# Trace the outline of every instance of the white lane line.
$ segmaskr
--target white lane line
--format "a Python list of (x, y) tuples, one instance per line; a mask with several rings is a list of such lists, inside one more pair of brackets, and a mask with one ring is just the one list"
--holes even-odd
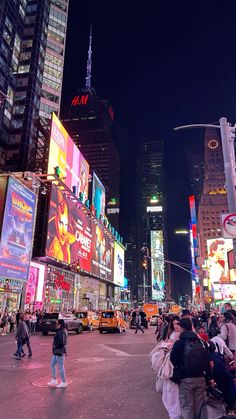
[(145, 357), (149, 355), (147, 354), (130, 354), (124, 351), (122, 351), (118, 349), (113, 348), (108, 345), (101, 344), (97, 344), (98, 346), (104, 350), (107, 350), (111, 352), (116, 354), (116, 356), (127, 357)]

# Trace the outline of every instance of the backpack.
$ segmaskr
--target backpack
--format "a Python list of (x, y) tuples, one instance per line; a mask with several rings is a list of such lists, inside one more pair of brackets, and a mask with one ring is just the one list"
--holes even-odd
[(200, 376), (207, 370), (208, 366), (208, 351), (201, 339), (186, 339), (185, 343), (184, 352), (184, 368), (188, 375), (193, 377), (196, 376), (196, 377)]

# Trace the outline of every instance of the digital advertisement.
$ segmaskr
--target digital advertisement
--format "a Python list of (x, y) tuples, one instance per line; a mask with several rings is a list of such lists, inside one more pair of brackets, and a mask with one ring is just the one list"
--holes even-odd
[(100, 278), (105, 279), (111, 281), (113, 280), (112, 276), (113, 256), (114, 248), (109, 237), (106, 233), (102, 228), (95, 224), (94, 223), (93, 227), (92, 262), (92, 273)]
[(91, 260), (92, 238), (92, 221), (70, 200), (65, 196), (53, 185), (51, 193), (49, 217), (48, 230), (46, 248), (46, 255), (50, 257), (68, 264), (77, 261), (78, 266), (83, 270), (87, 272), (91, 272)]
[(211, 283), (221, 283), (228, 282), (236, 280), (236, 271), (233, 269), (229, 271), (227, 252), (233, 248), (233, 239), (216, 238), (218, 239), (213, 239), (207, 240), (208, 258), (207, 264), (208, 268), (209, 276)]
[(53, 112), (52, 121), (50, 143), (48, 163), (48, 173), (54, 174), (55, 170), (55, 167), (59, 167), (60, 172), (60, 177), (65, 184), (71, 189), (75, 186), (76, 195), (78, 198), (81, 192), (83, 195), (83, 202), (85, 202), (88, 197), (89, 164), (87, 162), (80, 151), (75, 144), (56, 115)]
[(5, 206), (2, 229), (1, 235), (0, 252), (0, 276), (10, 279), (19, 279), (24, 281), (28, 281), (28, 273), (30, 262), (32, 249), (34, 224), (36, 204), (36, 195), (19, 183), (14, 178), (9, 177), (8, 182)]
[(124, 279), (125, 281), (124, 274), (124, 257), (125, 257), (123, 248), (116, 242), (114, 244), (114, 268), (113, 281), (115, 285), (119, 286), (124, 287)]
[(163, 235), (163, 231), (160, 230), (156, 231), (151, 231), (151, 257), (155, 258), (157, 259), (151, 259), (151, 272), (152, 294), (152, 299), (159, 301), (163, 300), (165, 295), (164, 291), (165, 287), (164, 268), (164, 256)]
[(97, 218), (99, 218), (101, 214), (104, 218), (105, 213), (106, 193), (105, 188), (103, 184), (96, 174), (93, 171), (93, 177), (92, 196), (92, 204), (95, 208), (97, 212)]

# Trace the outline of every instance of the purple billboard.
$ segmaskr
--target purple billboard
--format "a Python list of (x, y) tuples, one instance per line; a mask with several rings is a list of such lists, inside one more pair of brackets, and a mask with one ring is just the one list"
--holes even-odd
[(3, 221), (1, 230), (0, 253), (0, 276), (9, 279), (19, 279), (27, 282), (32, 250), (36, 201), (36, 195), (14, 179), (9, 177), (8, 182)]

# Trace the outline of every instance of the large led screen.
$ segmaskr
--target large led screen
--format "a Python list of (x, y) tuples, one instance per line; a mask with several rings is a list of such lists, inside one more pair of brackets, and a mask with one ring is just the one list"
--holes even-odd
[(233, 248), (233, 239), (228, 239), (219, 238), (207, 240), (208, 260), (208, 268), (209, 276), (211, 283), (221, 283), (228, 282), (236, 280), (236, 273), (235, 269), (229, 270), (227, 252)]
[(71, 138), (55, 114), (53, 112), (52, 121), (50, 143), (48, 163), (48, 173), (53, 174), (54, 172), (54, 168), (58, 166), (61, 172), (61, 177), (63, 181), (71, 190), (75, 187), (76, 194), (79, 198), (79, 193), (83, 193), (83, 203), (88, 197), (89, 165), (78, 148), (76, 146)]
[(116, 241), (114, 244), (114, 263), (113, 280), (114, 284), (118, 286), (124, 287), (124, 279), (125, 281), (124, 274), (124, 250)]
[(71, 263), (77, 261), (81, 269), (87, 272), (91, 272), (92, 231), (92, 222), (90, 218), (70, 200), (64, 195), (54, 186), (52, 186), (50, 204), (48, 230), (46, 248), (46, 255), (57, 260), (70, 264)]
[(3, 221), (2, 227), (0, 247), (0, 277), (4, 277), (10, 279), (19, 279), (27, 282), (32, 249), (36, 203), (36, 195), (13, 178), (9, 177), (8, 182)]
[(164, 266), (164, 256), (163, 235), (163, 231), (160, 230), (156, 231), (151, 231), (151, 257), (155, 259), (151, 259), (151, 273), (152, 295), (152, 299), (159, 301), (163, 300), (165, 296), (165, 289)]
[(112, 275), (113, 257), (113, 253), (114, 249), (110, 239), (106, 231), (99, 226), (94, 223), (93, 228), (93, 232), (92, 255), (92, 273), (97, 276), (103, 279), (111, 281), (113, 280)]
[(215, 300), (236, 300), (236, 285), (234, 284), (221, 284), (217, 283), (219, 284), (213, 284), (212, 290), (213, 294)]
[(93, 177), (92, 196), (92, 203), (95, 208), (97, 212), (97, 218), (101, 217), (100, 216), (101, 214), (104, 218), (105, 213), (105, 209), (106, 195), (105, 188), (103, 184), (96, 174), (93, 171)]

